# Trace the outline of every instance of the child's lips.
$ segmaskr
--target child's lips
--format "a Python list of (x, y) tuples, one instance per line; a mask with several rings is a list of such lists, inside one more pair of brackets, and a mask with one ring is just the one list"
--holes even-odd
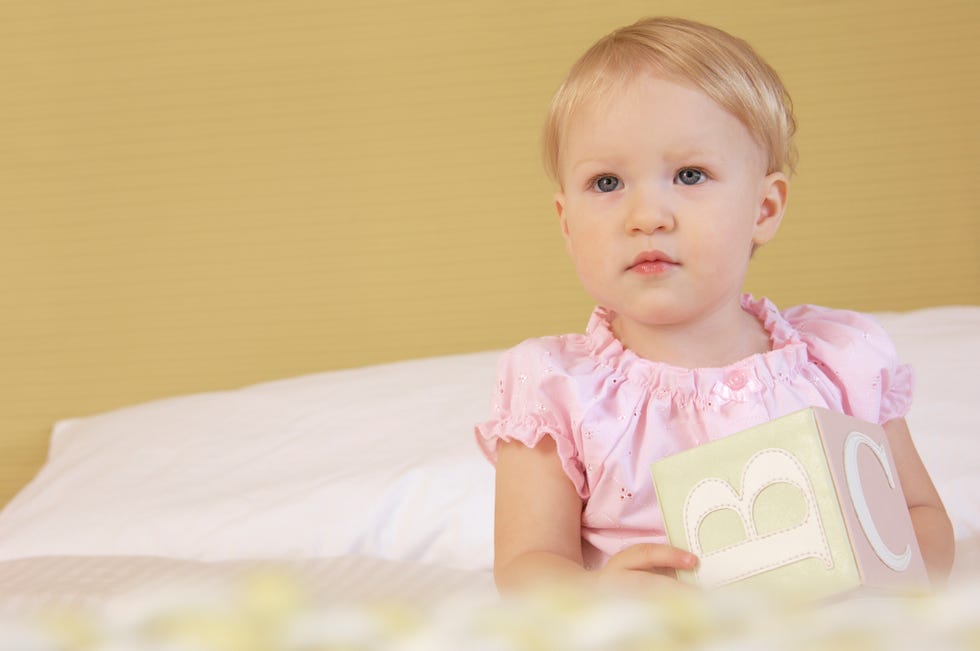
[(628, 271), (644, 275), (662, 274), (676, 267), (679, 263), (670, 256), (663, 252), (659, 251), (647, 251), (639, 254), (628, 268)]

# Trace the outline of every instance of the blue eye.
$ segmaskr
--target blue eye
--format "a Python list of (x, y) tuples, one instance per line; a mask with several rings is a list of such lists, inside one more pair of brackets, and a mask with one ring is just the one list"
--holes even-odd
[(606, 193), (611, 192), (617, 189), (621, 186), (621, 182), (617, 177), (610, 175), (603, 175), (595, 179), (592, 184), (593, 189), (601, 193)]
[(678, 182), (685, 185), (696, 185), (706, 181), (706, 176), (703, 171), (695, 168), (684, 168), (678, 172), (677, 177), (676, 176)]

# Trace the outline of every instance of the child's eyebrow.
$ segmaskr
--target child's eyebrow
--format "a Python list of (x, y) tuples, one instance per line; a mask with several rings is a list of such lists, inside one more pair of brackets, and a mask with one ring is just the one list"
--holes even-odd
[(569, 168), (570, 172), (575, 173), (581, 168), (585, 167), (606, 168), (616, 167), (620, 163), (615, 156), (593, 156), (589, 156), (572, 162)]
[(682, 158), (705, 158), (718, 156), (719, 152), (715, 149), (710, 147), (696, 146), (684, 146), (670, 149), (666, 153), (666, 157), (671, 159)]
[[(714, 161), (725, 158), (723, 153), (715, 148), (698, 146), (686, 147), (667, 148), (662, 154), (662, 160), (672, 164), (678, 164), (700, 160), (705, 161), (709, 160)], [(628, 156), (611, 152), (607, 155), (590, 153), (581, 159), (570, 161), (569, 171), (573, 173), (584, 167), (614, 168), (625, 163)]]
[(691, 147), (667, 152), (666, 160), (676, 165), (680, 165), (691, 164), (696, 165), (700, 164), (705, 165), (727, 165), (732, 164), (740, 158), (740, 154), (735, 152), (727, 151), (723, 148), (712, 148), (708, 147), (700, 148)]

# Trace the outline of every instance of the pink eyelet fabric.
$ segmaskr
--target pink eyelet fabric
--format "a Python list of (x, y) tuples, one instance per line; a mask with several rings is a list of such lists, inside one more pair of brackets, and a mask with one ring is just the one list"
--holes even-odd
[[(881, 326), (869, 315), (807, 304), (779, 311), (769, 300), (744, 295), (742, 308), (757, 317), (771, 337), (771, 351), (746, 358), (727, 367), (690, 369), (649, 361), (624, 348), (611, 332), (611, 312), (596, 307), (585, 332), (527, 340), (501, 355), (489, 419), (476, 426), (476, 441), (489, 460), (495, 462), (498, 442), (516, 440), (532, 448), (545, 436), (553, 438), (565, 472), (584, 503), (582, 519), (583, 552), (588, 566), (599, 566), (620, 549), (641, 542), (667, 542), (650, 475), (651, 462), (810, 406), (824, 407), (880, 424), (907, 414), (912, 396), (912, 369), (898, 363), (895, 347)], [(528, 492), (534, 490), (534, 478), (527, 479)]]

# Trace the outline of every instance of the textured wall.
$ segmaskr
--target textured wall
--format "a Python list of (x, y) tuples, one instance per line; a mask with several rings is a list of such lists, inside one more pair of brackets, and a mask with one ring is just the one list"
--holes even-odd
[(582, 329), (590, 307), (565, 257), (538, 152), (538, 131), (549, 96), (574, 58), (602, 33), (654, 11), (710, 21), (752, 41), (783, 75), (797, 105), (801, 162), (781, 236), (757, 254), (749, 288), (783, 303), (812, 302), (872, 310), (980, 302), (980, 214), (977, 197), (980, 48), (975, 37), (980, 13), (977, 2), (696, 2), (408, 1), (106, 0), (80, 3), (22, 0), (0, 6), (0, 502), (40, 464), (51, 421), (161, 396), (226, 387), (307, 372), (412, 357), (507, 346), (531, 335)]

